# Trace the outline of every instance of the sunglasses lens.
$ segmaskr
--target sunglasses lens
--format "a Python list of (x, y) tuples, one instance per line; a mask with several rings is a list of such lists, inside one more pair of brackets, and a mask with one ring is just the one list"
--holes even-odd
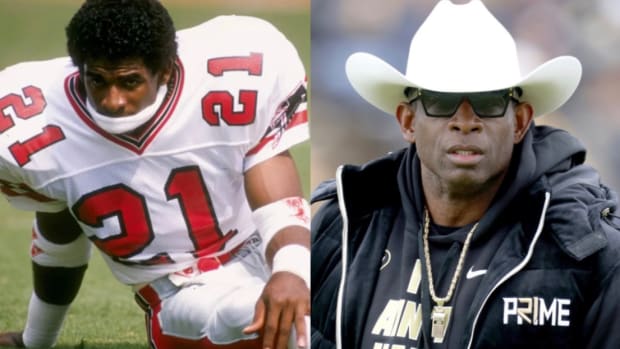
[(427, 115), (433, 117), (450, 117), (454, 115), (464, 99), (468, 100), (476, 114), (480, 117), (500, 117), (504, 115), (508, 104), (510, 100), (509, 90), (504, 90), (476, 93), (447, 93), (425, 90), (419, 95)]
[(420, 96), (427, 115), (437, 117), (449, 117), (455, 113), (462, 99), (462, 96), (458, 94), (446, 93), (442, 93), (431, 91), (426, 91)]
[(469, 95), (468, 98), (473, 108), (475, 113), (481, 117), (500, 117), (504, 115), (506, 110), (507, 104), (509, 100), (509, 96), (507, 92), (501, 91), (495, 91), (491, 92), (488, 92)]

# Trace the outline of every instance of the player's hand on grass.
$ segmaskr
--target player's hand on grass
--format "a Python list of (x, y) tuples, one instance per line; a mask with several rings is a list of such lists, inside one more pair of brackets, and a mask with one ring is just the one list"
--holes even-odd
[(307, 347), (309, 333), (306, 333), (305, 316), (310, 315), (310, 292), (302, 278), (289, 272), (277, 272), (270, 277), (256, 305), (253, 322), (242, 331), (247, 334), (262, 331), (263, 337), (263, 348), (276, 349), (286, 349), (292, 328), (295, 328), (297, 336), (297, 346), (301, 348)]
[(0, 347), (6, 347), (23, 348), (25, 347), (22, 338), (22, 332), (2, 332), (4, 333), (0, 333)]

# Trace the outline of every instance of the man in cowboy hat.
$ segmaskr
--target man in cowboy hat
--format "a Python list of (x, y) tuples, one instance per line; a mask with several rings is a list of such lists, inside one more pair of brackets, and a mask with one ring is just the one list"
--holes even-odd
[(597, 172), (584, 164), (586, 151), (579, 141), (564, 131), (535, 125), (533, 119), (561, 107), (575, 91), (581, 76), (581, 65), (575, 57), (560, 57), (550, 60), (528, 74), (520, 74), (514, 39), (479, 0), (457, 5), (447, 0), (441, 0), (413, 37), (405, 75), (378, 58), (367, 53), (355, 53), (346, 62), (346, 73), (354, 89), (367, 101), (384, 112), (395, 115), (409, 147), (359, 167), (348, 165), (339, 167), (336, 180), (324, 183), (315, 191), (314, 201), (327, 200), (312, 221), (312, 348), (620, 348), (620, 331), (613, 330), (620, 318), (620, 219), (615, 213), (618, 202), (617, 195), (600, 182)]

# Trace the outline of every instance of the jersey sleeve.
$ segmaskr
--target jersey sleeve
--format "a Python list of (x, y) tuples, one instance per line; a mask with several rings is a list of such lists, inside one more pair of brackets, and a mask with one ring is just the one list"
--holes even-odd
[(59, 212), (66, 208), (66, 203), (51, 198), (33, 189), (27, 184), (17, 178), (12, 177), (7, 173), (8, 171), (0, 165), (0, 191), (11, 205), (15, 208), (29, 211), (52, 212)]
[(271, 90), (262, 92), (270, 94), (269, 100), (272, 105), (267, 109), (269, 113), (262, 116), (264, 120), (258, 120), (252, 145), (246, 154), (244, 162), (244, 172), (253, 166), (309, 139), (309, 131), (307, 107), (307, 86), (305, 70), (303, 64), (295, 47), (282, 33), (270, 25), (272, 32), (267, 45), (269, 49), (264, 51), (266, 56), (264, 69), (267, 74), (275, 74), (275, 83), (271, 86)]
[(54, 67), (63, 65), (66, 59), (49, 62), (28, 62), (15, 65), (0, 71), (0, 191), (13, 207), (20, 209), (33, 211), (52, 212), (60, 211), (67, 207), (65, 203), (54, 199), (35, 189), (41, 168), (38, 163), (53, 163), (42, 154), (37, 154), (39, 162), (35, 165), (30, 156), (50, 142), (49, 133), (43, 132), (47, 129), (46, 114), (50, 108), (44, 96), (46, 89), (45, 78), (41, 77), (46, 70), (58, 71)]

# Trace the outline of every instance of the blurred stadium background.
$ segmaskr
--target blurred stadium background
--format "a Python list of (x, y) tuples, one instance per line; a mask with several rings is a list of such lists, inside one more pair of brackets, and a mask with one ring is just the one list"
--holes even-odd
[[(363, 51), (378, 55), (404, 73), (411, 38), (433, 7), (437, 0), (311, 0), (312, 64), (312, 164), (311, 181), (313, 189), (323, 180), (334, 176), (337, 166), (343, 163), (360, 164), (385, 153), (405, 146), (394, 118), (374, 108), (353, 91), (344, 73), (344, 65), (347, 57), (354, 52)], [(535, 119), (538, 124), (549, 124), (564, 128), (578, 137), (588, 148), (587, 161), (599, 169), (604, 182), (620, 191), (620, 113), (617, 107), (620, 78), (620, 3), (616, 0), (519, 0), (482, 0), (511, 32), (517, 41), (523, 72), (528, 72), (542, 62), (559, 55), (574, 55), (580, 59), (584, 68), (583, 80), (572, 99), (557, 112)]]
[[(148, 348), (143, 322), (143, 313), (134, 302), (132, 292), (115, 280), (97, 253), (94, 253), (82, 289), (67, 318), (57, 348), (120, 349)], [(70, 18), (82, 2), (81, 0), (0, 0), (0, 70), (10, 65), (27, 60), (41, 60), (65, 55), (64, 29)], [(309, 0), (162, 0), (174, 19), (177, 29), (182, 29), (202, 22), (219, 14), (242, 14), (253, 15), (267, 19), (283, 31), (296, 46), (308, 71), (310, 67), (309, 14)], [(2, 292), (0, 299), (0, 331), (23, 329), (31, 285), (29, 246), (32, 214), (11, 209), (2, 197), (0, 201), (0, 288)], [(303, 144), (293, 151), (303, 178), (305, 194), (309, 193), (309, 144)], [(205, 38), (206, 46), (210, 38)]]

